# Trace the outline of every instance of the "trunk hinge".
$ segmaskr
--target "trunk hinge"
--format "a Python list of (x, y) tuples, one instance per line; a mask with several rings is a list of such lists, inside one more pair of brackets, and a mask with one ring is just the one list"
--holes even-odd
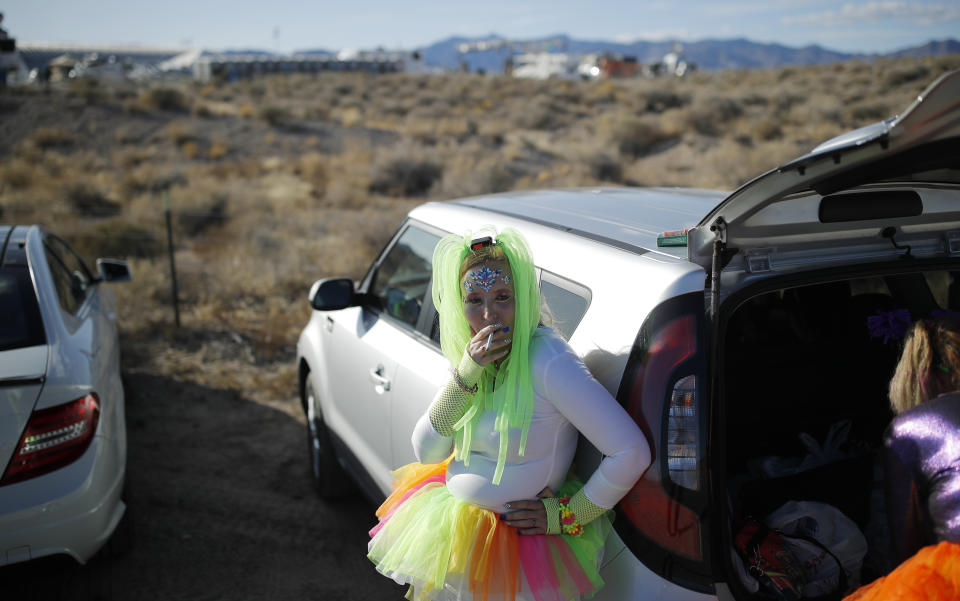
[(713, 245), (713, 250), (710, 280), (711, 299), (710, 300), (710, 310), (711, 318), (716, 322), (719, 302), (719, 291), (720, 273), (729, 257), (725, 260), (727, 225), (722, 216), (719, 216), (710, 227), (710, 231), (714, 232), (715, 238)]

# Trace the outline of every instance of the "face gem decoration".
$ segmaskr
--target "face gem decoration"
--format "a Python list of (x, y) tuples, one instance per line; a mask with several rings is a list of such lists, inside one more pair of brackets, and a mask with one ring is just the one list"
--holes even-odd
[[(489, 292), (503, 272), (501, 269), (491, 270), (484, 264), (480, 270), (468, 272), (469, 279), (463, 283), (468, 292), (474, 291), (472, 285), (475, 284), (486, 292)], [(508, 281), (509, 276), (505, 276), (504, 281)]]

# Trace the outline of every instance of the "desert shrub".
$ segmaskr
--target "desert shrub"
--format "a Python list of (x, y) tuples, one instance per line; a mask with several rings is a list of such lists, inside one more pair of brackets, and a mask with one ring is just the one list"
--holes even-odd
[(253, 117), (256, 112), (254, 106), (248, 103), (237, 105), (236, 113), (238, 117), (243, 118), (249, 118)]
[(86, 256), (97, 257), (113, 257), (117, 258), (132, 257), (148, 258), (156, 256), (163, 251), (162, 238), (165, 234), (160, 229), (152, 230), (122, 218), (117, 218), (97, 226), (93, 231), (93, 235), (86, 237), (85, 244)]
[(781, 138), (783, 134), (780, 124), (777, 120), (771, 119), (764, 119), (754, 123), (752, 133), (761, 140), (767, 141)]
[(186, 185), (187, 179), (184, 174), (176, 171), (164, 173), (158, 173), (151, 165), (144, 165), (136, 169), (128, 169), (121, 181), (121, 191), (130, 196), (148, 192), (157, 193), (178, 186)]
[(642, 157), (649, 153), (659, 143), (672, 137), (656, 120), (625, 115), (608, 115), (603, 115), (598, 124), (598, 132), (605, 138), (613, 143), (622, 155), (634, 157)]
[(91, 77), (84, 77), (71, 80), (70, 87), (70, 94), (80, 98), (88, 105), (93, 105), (102, 103), (105, 99), (106, 95), (97, 78)]
[(555, 130), (565, 124), (565, 112), (561, 106), (545, 95), (539, 95), (531, 102), (525, 102), (516, 110), (513, 120), (515, 126), (521, 129), (544, 130)]
[(20, 102), (14, 99), (2, 96), (0, 96), (0, 114), (16, 112), (20, 107)]
[(249, 93), (251, 97), (258, 100), (263, 98), (266, 94), (266, 87), (261, 83), (255, 83), (250, 85)]
[(213, 116), (213, 114), (208, 105), (204, 104), (195, 104), (193, 107), (193, 114), (198, 117), (203, 118), (209, 118)]
[(510, 190), (514, 186), (515, 176), (504, 162), (499, 158), (477, 161), (472, 157), (465, 157), (455, 161), (453, 165), (445, 168), (442, 180), (439, 185), (438, 194), (444, 198), (458, 198), (503, 192)]
[(925, 65), (921, 64), (916, 64), (892, 69), (885, 78), (885, 85), (889, 87), (894, 87), (920, 80), (926, 80), (930, 79), (931, 75), (929, 68)]
[(688, 124), (698, 133), (708, 136), (719, 136), (723, 131), (727, 123), (742, 114), (743, 110), (739, 103), (730, 98), (720, 97), (700, 100), (690, 107), (688, 114)]
[(192, 237), (198, 236), (210, 228), (224, 224), (228, 218), (227, 211), (227, 198), (223, 195), (218, 195), (207, 204), (197, 207), (192, 210), (177, 212), (177, 218), (178, 230), (183, 232)]
[(585, 96), (584, 101), (590, 105), (595, 105), (616, 102), (616, 97), (617, 85), (609, 79), (605, 79), (588, 87)]
[(0, 163), (0, 183), (14, 189), (25, 189), (34, 185), (40, 175), (36, 165), (23, 159), (18, 158)]
[(329, 181), (329, 177), (326, 164), (331, 159), (319, 153), (313, 152), (301, 156), (294, 166), (294, 173), (311, 185), (311, 194), (315, 197), (322, 197), (324, 194)]
[(57, 148), (62, 149), (66, 149), (72, 147), (76, 140), (75, 136), (70, 132), (59, 128), (37, 128), (29, 137), (30, 141), (38, 148), (45, 150)]
[(807, 101), (807, 97), (801, 94), (789, 93), (780, 93), (775, 96), (774, 101), (774, 109), (777, 115), (783, 115), (787, 113), (795, 106), (803, 104)]
[(617, 183), (623, 182), (623, 167), (617, 160), (606, 153), (602, 152), (597, 152), (587, 157), (585, 162), (589, 168), (591, 174), (596, 180)]
[(76, 213), (85, 217), (108, 217), (118, 215), (121, 209), (119, 204), (106, 198), (100, 191), (85, 183), (80, 183), (69, 186), (66, 190), (66, 199)]
[(215, 139), (209, 148), (208, 155), (210, 159), (218, 159), (224, 157), (229, 153), (230, 147), (229, 142), (224, 139)]
[(678, 108), (682, 107), (689, 103), (689, 98), (685, 96), (675, 92), (667, 90), (652, 90), (646, 94), (646, 99), (645, 107), (647, 111), (661, 113), (669, 109)]
[(185, 121), (174, 121), (166, 126), (164, 130), (165, 135), (175, 144), (179, 146), (197, 139), (197, 135), (193, 126), (189, 123)]
[(400, 196), (409, 197), (424, 196), (442, 175), (442, 168), (430, 160), (400, 157), (396, 157), (375, 166), (369, 187), (370, 192), (392, 196)]
[(767, 97), (761, 94), (757, 93), (749, 93), (744, 95), (741, 101), (744, 105), (749, 106), (767, 106), (770, 101)]
[(258, 113), (259, 118), (272, 126), (280, 126), (290, 121), (291, 117), (290, 111), (284, 107), (274, 106), (267, 106), (260, 109)]
[(196, 141), (191, 140), (191, 141), (184, 142), (181, 146), (181, 149), (185, 156), (190, 159), (195, 159), (199, 155), (200, 149)]
[(889, 117), (892, 112), (885, 103), (868, 103), (858, 105), (851, 108), (850, 114), (855, 123), (861, 124), (878, 121)]
[(146, 92), (143, 100), (150, 106), (158, 110), (174, 112), (185, 112), (189, 108), (187, 100), (185, 96), (180, 90), (173, 88), (161, 87), (157, 87)]

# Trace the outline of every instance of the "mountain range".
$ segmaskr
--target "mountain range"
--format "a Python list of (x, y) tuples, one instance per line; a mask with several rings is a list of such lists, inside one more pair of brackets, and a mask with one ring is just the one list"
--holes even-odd
[[(633, 57), (643, 63), (657, 62), (680, 45), (685, 59), (699, 68), (707, 70), (779, 67), (789, 65), (810, 65), (861, 59), (919, 57), (953, 53), (960, 53), (960, 41), (953, 39), (932, 41), (920, 46), (907, 48), (884, 54), (850, 53), (840, 52), (813, 45), (797, 48), (776, 44), (755, 42), (744, 38), (687, 42), (675, 40), (622, 43), (598, 40), (577, 40), (565, 35), (558, 35), (545, 38), (519, 41), (506, 39), (496, 35), (481, 38), (451, 37), (420, 49), (427, 66), (447, 69), (466, 68), (471, 71), (500, 72), (503, 68), (505, 59), (514, 54), (529, 51), (567, 52), (572, 54), (609, 53)], [(459, 50), (465, 45), (471, 48), (467, 53)], [(486, 45), (486, 50), (476, 49)]]

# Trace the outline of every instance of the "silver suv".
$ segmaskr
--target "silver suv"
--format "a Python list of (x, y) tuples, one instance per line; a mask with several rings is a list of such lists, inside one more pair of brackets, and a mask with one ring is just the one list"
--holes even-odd
[[(885, 390), (896, 359), (899, 323), (944, 311), (960, 311), (960, 71), (937, 80), (903, 115), (842, 136), (730, 193), (687, 189), (586, 189), (525, 192), (426, 204), (412, 210), (360, 283), (337, 277), (316, 282), (309, 295), (314, 312), (298, 343), (299, 374), (314, 479), (321, 496), (346, 493), (346, 470), (372, 498), (381, 499), (390, 490), (390, 470), (414, 460), (409, 435), (447, 374), (430, 293), (432, 249), (442, 235), (488, 224), (519, 229), (528, 239), (536, 259), (543, 298), (554, 325), (641, 427), (653, 447), (653, 465), (617, 507), (616, 534), (609, 538), (601, 573), (607, 583), (597, 599), (757, 599), (733, 549), (734, 535), (745, 516), (763, 516), (790, 499), (818, 500), (840, 508), (866, 534), (871, 546), (862, 568), (863, 582), (884, 573), (882, 511), (874, 469), (882, 432), (890, 417)], [(583, 440), (575, 463), (582, 475), (592, 473), (600, 454)], [(811, 443), (823, 451), (811, 462)]]

